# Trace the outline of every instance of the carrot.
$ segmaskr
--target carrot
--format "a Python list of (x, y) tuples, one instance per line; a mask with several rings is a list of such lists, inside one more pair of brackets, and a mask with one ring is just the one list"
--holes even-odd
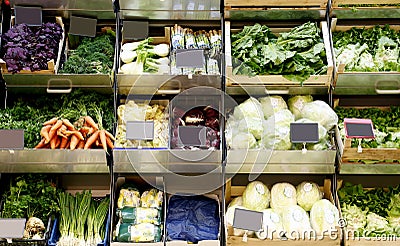
[(64, 138), (60, 137), (57, 137), (56, 144), (55, 148), (58, 148), (60, 146), (61, 142), (61, 140)]
[(84, 148), (85, 149), (87, 149), (91, 147), (98, 137), (99, 135), (99, 131), (95, 131), (86, 141)]
[(62, 133), (67, 136), (73, 135), (75, 131), (71, 131), (67, 130)]
[(101, 129), (99, 135), (101, 143), (103, 148), (106, 152), (107, 154), (107, 149), (106, 134), (104, 128), (102, 131)]
[(40, 142), (35, 146), (35, 149), (44, 148), (46, 144), (45, 143), (45, 138), (42, 138)]
[(71, 142), (69, 138), (65, 147), (65, 149), (69, 149), (70, 148), (70, 144)]
[(40, 135), (44, 138), (46, 143), (50, 142), (49, 131), (52, 126), (51, 125), (47, 125), (43, 127), (42, 128), (40, 132)]
[(66, 132), (67, 126), (63, 125), (57, 130), (57, 135), (62, 137), (64, 138), (68, 138), (64, 133)]
[(95, 144), (98, 148), (101, 144), (99, 140), (100, 139), (96, 139)]
[(80, 141), (76, 135), (72, 135), (71, 138), (70, 145), (70, 149), (73, 150), (75, 149), (79, 142)]
[(115, 141), (116, 140), (114, 136), (109, 132), (106, 130), (105, 131), (106, 134), (111, 140)]
[(83, 149), (85, 144), (85, 141), (84, 140), (80, 140), (78, 145), (77, 148), (78, 149)]
[(65, 149), (69, 141), (69, 138), (61, 138), (61, 142), (59, 148), (61, 149)]
[(67, 119), (63, 119), (62, 121), (65, 126), (66, 126), (68, 130), (75, 130), (75, 128), (73, 124)]
[(84, 138), (82, 134), (78, 131), (74, 131), (75, 136), (77, 136), (79, 140), (80, 139), (82, 142), (84, 139)]
[(96, 124), (92, 117), (88, 116), (85, 116), (85, 123), (89, 126), (95, 128), (97, 131), (99, 128), (97, 124)]
[(57, 135), (53, 137), (50, 141), (50, 145), (51, 149), (55, 149), (56, 147), (58, 136)]
[(114, 148), (114, 145), (111, 139), (107, 136), (106, 137), (106, 142), (108, 147), (112, 149)]
[(49, 125), (53, 125), (57, 122), (58, 118), (59, 117), (55, 117), (43, 123), (44, 126)]
[(56, 133), (58, 129), (62, 126), (62, 122), (61, 120), (57, 120), (57, 121), (51, 128), (49, 132), (49, 135), (50, 141)]

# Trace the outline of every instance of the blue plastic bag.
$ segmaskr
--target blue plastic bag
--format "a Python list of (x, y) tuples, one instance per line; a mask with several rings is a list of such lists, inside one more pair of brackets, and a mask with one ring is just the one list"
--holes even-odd
[(219, 208), (218, 201), (204, 196), (181, 196), (175, 195), (170, 198), (167, 211), (167, 216), (166, 225), (168, 240), (181, 240), (196, 243), (203, 240), (217, 240), (219, 232)]

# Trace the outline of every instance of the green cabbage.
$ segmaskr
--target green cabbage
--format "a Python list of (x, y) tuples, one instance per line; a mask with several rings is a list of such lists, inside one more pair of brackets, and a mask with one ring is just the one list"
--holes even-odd
[(338, 227), (339, 216), (339, 212), (337, 208), (330, 201), (326, 199), (322, 199), (314, 203), (314, 204), (311, 209), (310, 214), (310, 219), (312, 228), (314, 229), (317, 234), (317, 235), (328, 234), (329, 230), (334, 229), (337, 225)]
[(269, 128), (274, 127), (276, 128), (282, 125), (285, 125), (290, 126), (290, 123), (294, 122), (294, 115), (287, 109), (282, 109), (267, 119), (264, 126), (265, 126)]
[(291, 149), (292, 145), (291, 141), (290, 140), (290, 125), (275, 125), (275, 128), (271, 127), (271, 128), (264, 129), (263, 135), (261, 140), (260, 143), (261, 146), (267, 149), (283, 150), (287, 150)]
[(240, 120), (238, 124), (239, 129), (238, 127), (239, 132), (250, 133), (257, 139), (261, 139), (264, 127), (263, 128), (264, 119), (255, 117), (247, 117), (247, 118)]
[(239, 120), (252, 117), (255, 118), (263, 119), (264, 117), (262, 110), (261, 105), (259, 101), (253, 97), (251, 97), (245, 101), (234, 108), (233, 116), (235, 120)]
[(274, 115), (274, 113), (278, 112), (283, 109), (287, 109), (288, 108), (286, 103), (284, 99), (280, 96), (266, 96), (268, 97), (259, 98), (259, 100), (261, 104), (262, 111), (264, 115), (265, 119), (267, 119), (273, 115)]
[(284, 182), (280, 183), (278, 183), (274, 184), (271, 190), (271, 208), (278, 208), (291, 205), (295, 205), (297, 204), (296, 197), (296, 189), (292, 184)]
[(233, 149), (247, 149), (256, 148), (257, 146), (257, 142), (253, 135), (249, 133), (238, 132), (240, 133), (235, 134), (231, 140), (227, 139), (228, 146)]
[(322, 193), (319, 188), (319, 187), (316, 183), (310, 182), (302, 182), (302, 183), (298, 185), (296, 191), (297, 197), (297, 201), (298, 205), (302, 207), (305, 211), (310, 211), (315, 202), (322, 199), (323, 194)]
[(243, 206), (247, 208), (252, 210), (261, 211), (269, 207), (271, 196), (270, 192), (267, 186), (262, 183), (263, 182), (258, 181), (254, 181), (250, 183), (249, 183), (245, 189), (243, 193)]
[(286, 207), (279, 209), (282, 220), (283, 227), (286, 233), (285, 235), (287, 238), (297, 240), (304, 237), (304, 235), (308, 235), (307, 233), (311, 234), (312, 229), (310, 224), (310, 220), (308, 215), (306, 211), (297, 205), (291, 205)]
[(366, 233), (367, 231), (368, 236), (372, 233), (385, 233), (391, 230), (390, 229), (389, 223), (387, 219), (374, 213), (369, 213), (367, 216), (367, 224), (365, 228)]
[(320, 141), (324, 139), (326, 139), (327, 135), (327, 130), (319, 123), (315, 121), (303, 118), (301, 119), (300, 119), (294, 122), (297, 123), (318, 123), (318, 129), (319, 139)]
[(301, 116), (301, 111), (305, 103), (311, 102), (313, 101), (313, 97), (311, 95), (307, 95), (303, 96), (301, 95), (297, 95), (299, 96), (294, 96), (288, 99), (288, 104), (287, 102), (290, 111), (292, 112), (295, 117), (296, 120), (300, 118)]
[(317, 101), (310, 102), (305, 104), (301, 112), (301, 118), (305, 118), (315, 122), (317, 122), (323, 126), (328, 131), (333, 128), (333, 126), (337, 125), (338, 121), (338, 117), (337, 115), (331, 107), (326, 103), (324, 101), (316, 100)]
[(262, 211), (263, 213), (263, 221), (262, 230), (255, 233), (257, 237), (258, 238), (262, 240), (278, 238), (284, 234), (283, 232), (284, 232), (282, 221), (278, 212), (273, 209), (266, 209)]

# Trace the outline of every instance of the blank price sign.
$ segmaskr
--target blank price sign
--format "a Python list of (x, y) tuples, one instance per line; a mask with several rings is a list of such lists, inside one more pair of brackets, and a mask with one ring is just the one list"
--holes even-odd
[(345, 130), (346, 138), (375, 138), (373, 130), (373, 124), (371, 120), (372, 119), (353, 119), (345, 118), (344, 121), (344, 126)]
[(292, 143), (316, 143), (319, 141), (318, 124), (319, 123), (291, 123), (290, 126), (290, 139)]
[(261, 212), (248, 210), (237, 208), (235, 208), (233, 224), (233, 227), (236, 228), (252, 231), (259, 231), (262, 229), (263, 219), (263, 213)]

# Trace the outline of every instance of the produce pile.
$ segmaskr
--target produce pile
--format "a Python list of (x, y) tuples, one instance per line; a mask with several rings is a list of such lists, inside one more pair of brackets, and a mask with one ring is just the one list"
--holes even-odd
[(354, 27), (347, 31), (333, 32), (333, 37), (334, 51), (337, 65), (341, 64), (345, 64), (345, 71), (377, 72), (378, 71), (400, 71), (399, 51), (400, 39), (399, 40), (400, 35), (398, 31), (391, 29), (389, 25), (381, 26), (376, 25), (372, 28), (356, 28)]
[(346, 182), (343, 187), (338, 190), (338, 193), (343, 217), (346, 221), (347, 225), (347, 229), (353, 232), (354, 236), (363, 237), (371, 237), (385, 235), (395, 235), (400, 236), (400, 186), (394, 187), (389, 187), (387, 190), (382, 188), (365, 189), (361, 184), (355, 185)]
[(319, 142), (315, 144), (308, 144), (307, 148), (313, 150), (323, 150), (328, 149), (333, 146), (330, 141), (328, 132), (337, 124), (338, 118), (336, 114), (329, 105), (322, 101), (318, 100), (313, 101), (312, 95), (296, 96), (289, 98), (287, 104), (281, 96), (273, 96), (263, 97), (258, 99), (251, 97), (234, 108), (232, 114), (230, 114), (226, 124), (226, 138), (228, 147), (233, 149), (260, 148), (282, 150), (299, 149), (303, 148), (301, 144), (292, 144), (290, 140), (290, 123), (318, 123)]
[(258, 75), (281, 75), (291, 81), (297, 81), (302, 83), (312, 75), (319, 75), (326, 74), (327, 70), (327, 65), (325, 47), (323, 40), (321, 37), (321, 31), (316, 23), (307, 22), (305, 24), (295, 27), (288, 32), (280, 33), (276, 36), (267, 26), (258, 24), (258, 23), (253, 26), (245, 26), (241, 32), (231, 35), (233, 74), (253, 76)]
[[(316, 183), (304, 181), (296, 187), (289, 183), (285, 182), (274, 184), (270, 190), (265, 184), (260, 181), (253, 181), (247, 185), (242, 195), (233, 199), (228, 206), (226, 214), (226, 221), (228, 225), (228, 231), (229, 235), (238, 236), (256, 237), (262, 240), (268, 239), (285, 238), (299, 240), (307, 235), (318, 236), (326, 234), (328, 230), (333, 230), (338, 225), (339, 217), (339, 210), (328, 200), (323, 198), (323, 194)], [(257, 232), (244, 230), (236, 228), (232, 228), (236, 208), (248, 210), (259, 211), (263, 213), (263, 221), (262, 230)]]
[(104, 27), (101, 34), (93, 38), (87, 37), (81, 37), (73, 35), (68, 35), (68, 40), (70, 45), (67, 54), (67, 59), (60, 69), (59, 73), (80, 74), (110, 74), (113, 68), (115, 43), (115, 32), (110, 28)]
[[(171, 148), (174, 149), (182, 148), (185, 149), (196, 149), (200, 147), (210, 149), (220, 149), (220, 126), (219, 122), (220, 116), (219, 112), (211, 106), (200, 106), (191, 109), (186, 112), (178, 107), (173, 108), (173, 116), (171, 128)], [(179, 134), (179, 126), (189, 126), (206, 127), (206, 137), (204, 146), (184, 146), (180, 143)]]
[(208, 31), (202, 30), (194, 31), (189, 28), (183, 28), (177, 24), (171, 28), (172, 33), (171, 34), (171, 47), (172, 51), (179, 49), (203, 49), (205, 56), (205, 67), (201, 68), (177, 68), (176, 65), (175, 56), (171, 56), (171, 66), (172, 74), (195, 74), (199, 73), (206, 74), (214, 74), (219, 75), (218, 58), (219, 60), (221, 55), (222, 49), (222, 30), (212, 30)]
[[(118, 124), (116, 132), (116, 138), (115, 145), (116, 147), (131, 148), (143, 147), (158, 148), (167, 148), (169, 139), (169, 127), (168, 129), (169, 122), (168, 105), (164, 105), (153, 103), (151, 105), (144, 103), (136, 103), (132, 100), (129, 100), (127, 103), (119, 106), (117, 111), (118, 117)], [(154, 121), (154, 140), (126, 140), (126, 121)]]
[(16, 73), (22, 70), (28, 70), (32, 71), (47, 70), (48, 66), (47, 62), (53, 59), (56, 64), (59, 49), (59, 45), (63, 36), (63, 28), (57, 23), (53, 23), (49, 22), (45, 23), (38, 27), (32, 27), (25, 24), (19, 24), (12, 27), (5, 33), (1, 36), (3, 45), (2, 50), (4, 54), (3, 58), (6, 63), (8, 72)]
[(2, 204), (1, 218), (28, 218), (23, 237), (26, 239), (44, 239), (44, 236), (49, 218), (59, 212), (59, 208), (57, 202), (58, 193), (60, 192), (50, 176), (39, 174), (23, 174), (25, 175), (20, 175), (10, 180), (9, 188), (2, 196), (3, 206)]
[(169, 51), (169, 45), (164, 43), (156, 45), (151, 44), (153, 40), (150, 38), (141, 41), (124, 43), (121, 48), (120, 59), (124, 63), (120, 68), (120, 72), (124, 74), (141, 74), (145, 73), (164, 74), (169, 74), (169, 61), (168, 57)]
[(56, 245), (63, 246), (96, 246), (101, 243), (103, 238), (105, 238), (105, 220), (108, 212), (109, 204), (109, 198), (105, 198), (98, 202), (92, 196), (91, 191), (83, 191), (75, 194), (75, 196), (68, 193), (61, 192), (58, 197), (58, 204), (60, 208), (60, 221), (59, 225), (60, 237)]
[(95, 116), (100, 109), (103, 121), (102, 124), (107, 131), (111, 131), (114, 120), (113, 105), (112, 97), (93, 92), (86, 92), (78, 89), (69, 94), (59, 95), (49, 95), (45, 97), (39, 97), (32, 100), (27, 100), (25, 96), (20, 98), (12, 97), (14, 101), (8, 103), (9, 106), (5, 109), (0, 109), (0, 129), (24, 129), (24, 143), (26, 148), (33, 148), (41, 141), (42, 137), (40, 133), (43, 126), (42, 123), (55, 117), (60, 117), (67, 119), (71, 122), (75, 122), (82, 116), (90, 115)]
[(134, 184), (126, 183), (121, 188), (119, 193), (116, 213), (118, 221), (114, 231), (114, 235), (115, 241), (124, 242), (160, 242), (162, 237), (163, 213), (163, 192), (153, 188), (145, 191), (141, 194)]

